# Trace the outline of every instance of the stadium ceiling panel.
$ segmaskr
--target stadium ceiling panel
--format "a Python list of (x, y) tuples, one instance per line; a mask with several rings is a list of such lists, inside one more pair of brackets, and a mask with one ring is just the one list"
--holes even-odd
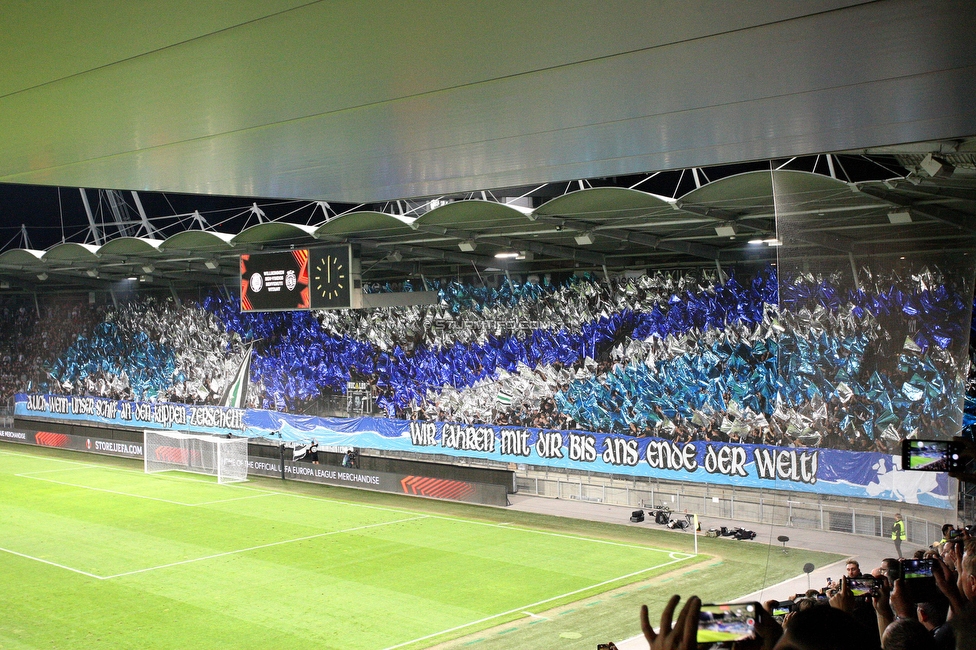
[(118, 237), (107, 242), (98, 249), (98, 255), (151, 255), (157, 252), (165, 241), (156, 239), (133, 237)]
[(46, 261), (57, 262), (80, 262), (93, 263), (97, 262), (99, 258), (98, 251), (100, 247), (89, 244), (82, 244), (69, 242), (56, 245), (44, 253), (43, 259)]
[[(967, 100), (976, 61), (970, 35), (976, 31), (976, 5), (965, 0), (809, 0), (803, 3), (717, 2), (690, 9), (686, 3), (602, 2), (595, 0), (500, 1), (491, 3), (357, 2), (163, 0), (151, 3), (37, 3), (4, 7), (5, 40), (0, 47), (0, 182), (321, 200), (356, 204), (668, 170), (957, 138), (976, 132), (976, 104)], [(409, 35), (410, 48), (387, 34)]]
[(308, 225), (283, 222), (267, 222), (250, 227), (234, 236), (231, 241), (234, 245), (245, 244), (259, 245), (278, 244), (300, 241), (306, 242), (313, 238), (316, 228)]
[(409, 225), (414, 220), (394, 215), (373, 211), (358, 211), (344, 214), (330, 220), (318, 227), (313, 234), (317, 238), (324, 239), (330, 237), (341, 238), (353, 236), (375, 238), (389, 238), (407, 235), (413, 235), (416, 230)]
[(187, 230), (167, 238), (159, 247), (159, 251), (190, 251), (205, 252), (230, 251), (233, 247), (234, 234), (209, 231)]

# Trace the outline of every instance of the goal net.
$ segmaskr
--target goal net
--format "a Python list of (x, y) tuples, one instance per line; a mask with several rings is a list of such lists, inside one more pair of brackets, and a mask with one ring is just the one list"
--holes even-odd
[(144, 451), (145, 473), (153, 473), (172, 470), (179, 470), (217, 476), (219, 483), (239, 482), (247, 480), (247, 438), (223, 438), (212, 436), (162, 430), (144, 430)]

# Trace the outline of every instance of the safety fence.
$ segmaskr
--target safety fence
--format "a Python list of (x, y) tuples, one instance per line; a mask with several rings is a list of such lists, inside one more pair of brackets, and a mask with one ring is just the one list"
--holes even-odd
[[(874, 537), (889, 537), (895, 513), (903, 514), (908, 543), (927, 546), (940, 540), (942, 523), (957, 523), (956, 512), (898, 502), (817, 495), (781, 490), (728, 487), (698, 483), (657, 480), (645, 480), (583, 472), (557, 472), (549, 468), (513, 464), (506, 467), (515, 470), (517, 493), (521, 494), (639, 508), (666, 506), (676, 513), (694, 513), (702, 517), (725, 519), (738, 523), (757, 523), (801, 529), (841, 532)], [(380, 455), (444, 463), (449, 458), (444, 455), (386, 451)], [(475, 458), (454, 458), (450, 464), (465, 467), (502, 467), (498, 462)]]
[(748, 489), (735, 489), (699, 484), (685, 484), (673, 482), (641, 482), (582, 475), (553, 476), (552, 472), (518, 471), (516, 478), (518, 493), (639, 508), (666, 507), (677, 513), (695, 513), (699, 516), (804, 529), (850, 533), (867, 536), (889, 537), (896, 512), (901, 513), (906, 523), (906, 533), (910, 543), (927, 546), (941, 539), (941, 525), (946, 522), (955, 522), (955, 512), (883, 501), (874, 502), (821, 498), (797, 499), (804, 496), (795, 493)]

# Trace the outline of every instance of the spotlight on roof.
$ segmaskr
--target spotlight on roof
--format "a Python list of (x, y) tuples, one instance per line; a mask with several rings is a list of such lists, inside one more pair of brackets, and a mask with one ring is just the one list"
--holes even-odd
[(38, 280), (42, 281), (46, 281), (47, 280), (49, 276), (46, 272), (44, 272), (37, 274), (37, 276)]
[(946, 178), (952, 175), (955, 171), (955, 167), (942, 157), (934, 156), (929, 152), (918, 165), (933, 178)]
[(86, 273), (89, 277), (96, 278), (100, 275), (97, 269), (89, 269), (85, 271), (87, 272)]
[(749, 246), (750, 245), (761, 245), (766, 242), (763, 241), (765, 240), (759, 239), (753, 239), (748, 241)]
[(889, 212), (887, 216), (890, 223), (898, 225), (912, 223), (912, 218), (910, 213), (907, 209), (902, 211), (897, 211)]
[(10, 284), (9, 282), (5, 281), (0, 281), (0, 289), (9, 289), (11, 285)]
[(727, 224), (725, 225), (715, 226), (714, 230), (715, 230), (717, 236), (722, 237), (735, 237), (737, 234), (737, 230), (734, 224)]
[(581, 246), (590, 245), (594, 243), (594, 236), (592, 232), (581, 232), (574, 236), (576, 243)]
[(477, 246), (476, 242), (473, 240), (465, 240), (458, 243), (459, 249), (463, 252), (472, 252), (476, 250)]
[(534, 253), (530, 251), (520, 251), (517, 255), (516, 260), (530, 261), (534, 260)]
[(152, 274), (155, 269), (155, 268), (153, 264), (146, 264), (141, 266), (142, 271), (146, 274)]
[(210, 259), (206, 260), (204, 264), (207, 269), (211, 270), (215, 270), (219, 268), (219, 262), (215, 257)]
[(499, 252), (494, 255), (495, 258), (500, 259), (514, 259), (518, 258), (519, 254), (518, 252)]
[(402, 254), (398, 250), (394, 250), (387, 256), (390, 261), (396, 262), (400, 262), (403, 258)]
[(139, 282), (142, 283), (150, 283), (154, 280), (153, 279), (152, 275), (147, 274), (145, 275), (140, 275), (139, 278)]

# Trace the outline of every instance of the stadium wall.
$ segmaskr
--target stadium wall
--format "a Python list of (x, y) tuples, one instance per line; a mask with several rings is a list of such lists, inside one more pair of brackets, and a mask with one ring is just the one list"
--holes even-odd
[[(514, 483), (511, 472), (492, 471), (496, 475), (507, 474), (507, 487), (503, 482), (485, 483), (431, 475), (422, 471), (424, 463), (414, 463), (415, 472), (385, 472), (276, 459), (263, 455), (252, 455), (249, 450), (255, 446), (249, 444), (248, 473), (262, 476), (281, 477), (292, 480), (451, 500), (488, 505), (508, 506), (508, 493)], [(36, 431), (20, 431), (0, 430), (0, 441), (138, 459), (143, 458), (143, 441), (122, 440), (77, 435), (44, 430)]]

